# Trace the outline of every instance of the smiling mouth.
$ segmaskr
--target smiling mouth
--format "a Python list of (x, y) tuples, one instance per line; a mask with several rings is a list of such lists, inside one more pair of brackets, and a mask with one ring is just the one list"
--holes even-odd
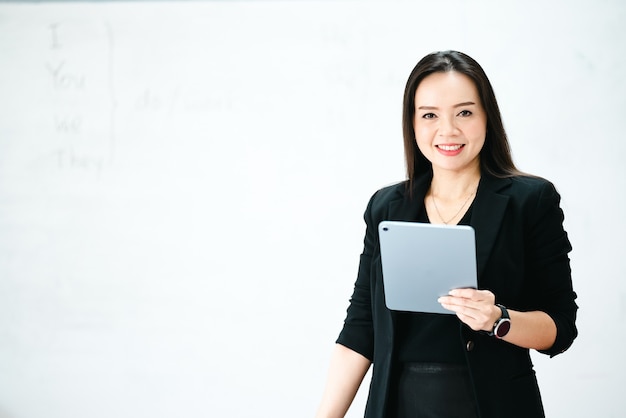
[(456, 151), (463, 147), (465, 145), (459, 144), (457, 145), (436, 145), (436, 147), (442, 150), (447, 151)]

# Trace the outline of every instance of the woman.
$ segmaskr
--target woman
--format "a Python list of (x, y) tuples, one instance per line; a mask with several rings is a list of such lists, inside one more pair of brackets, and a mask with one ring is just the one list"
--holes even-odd
[[(562, 226), (563, 214), (559, 206), (560, 197), (551, 182), (519, 172), (513, 163), (506, 134), (492, 87), (480, 64), (461, 52), (447, 51), (429, 54), (417, 64), (407, 81), (403, 105), (403, 130), (408, 181), (376, 191), (370, 201), (364, 216), (367, 226), (357, 279), (344, 324), (332, 356), (328, 380), (317, 417), (344, 417), (371, 363), (373, 370), (365, 417), (432, 417), (531, 418), (544, 416), (541, 399), (529, 353), (530, 348), (552, 356), (566, 351), (577, 335), (575, 294), (572, 287), (568, 254), (572, 247)], [(456, 315), (423, 314), (391, 311), (385, 307), (377, 226), (382, 220), (391, 220), (470, 225), (475, 229), (479, 289), (455, 289), (438, 302)], [(443, 262), (453, 262), (454, 254), (441, 254)]]

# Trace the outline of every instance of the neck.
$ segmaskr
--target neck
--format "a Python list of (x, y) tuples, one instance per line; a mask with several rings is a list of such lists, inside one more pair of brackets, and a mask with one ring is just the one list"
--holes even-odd
[(449, 199), (458, 199), (466, 197), (469, 193), (474, 193), (477, 189), (480, 178), (480, 169), (462, 172), (453, 172), (445, 170), (434, 170), (431, 184), (430, 193), (442, 198)]

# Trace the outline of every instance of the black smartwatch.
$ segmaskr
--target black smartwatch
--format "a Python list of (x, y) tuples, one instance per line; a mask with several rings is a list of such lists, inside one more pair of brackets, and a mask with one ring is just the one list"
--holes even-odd
[(501, 316), (495, 323), (493, 329), (489, 334), (490, 336), (494, 336), (499, 339), (504, 338), (509, 332), (511, 327), (511, 323), (509, 314), (506, 308), (499, 304), (495, 304), (500, 308), (501, 312)]

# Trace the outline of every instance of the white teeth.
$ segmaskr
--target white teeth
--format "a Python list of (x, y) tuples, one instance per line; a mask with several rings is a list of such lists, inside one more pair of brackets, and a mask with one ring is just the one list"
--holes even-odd
[(455, 145), (451, 146), (445, 145), (438, 145), (439, 148), (446, 151), (455, 151), (461, 148), (462, 145)]

